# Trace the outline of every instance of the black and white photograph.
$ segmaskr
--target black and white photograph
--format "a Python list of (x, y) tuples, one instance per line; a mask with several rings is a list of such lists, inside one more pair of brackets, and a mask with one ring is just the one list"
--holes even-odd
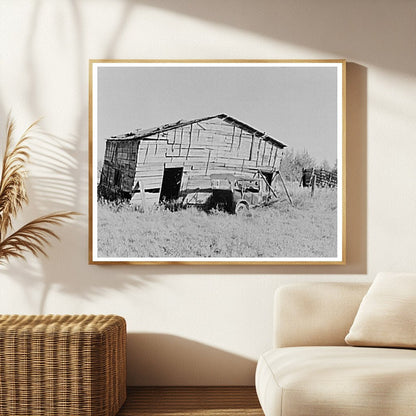
[(295, 61), (92, 61), (90, 68), (90, 263), (177, 263), (342, 264), (345, 260), (344, 244), (345, 238), (345, 60)]

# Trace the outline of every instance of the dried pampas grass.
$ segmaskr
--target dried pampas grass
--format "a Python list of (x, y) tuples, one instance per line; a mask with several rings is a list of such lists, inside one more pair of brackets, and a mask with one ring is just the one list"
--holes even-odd
[(24, 254), (29, 252), (37, 256), (41, 254), (46, 256), (45, 247), (50, 244), (50, 238), (60, 239), (50, 227), (58, 225), (78, 214), (75, 212), (57, 212), (34, 219), (12, 233), (12, 220), (28, 201), (25, 185), (25, 180), (27, 176), (26, 165), (29, 159), (29, 149), (26, 142), (31, 138), (31, 132), (38, 122), (31, 124), (16, 142), (13, 140), (15, 128), (14, 122), (9, 115), (7, 126), (6, 146), (4, 151), (0, 184), (0, 264), (7, 262), (11, 257), (24, 258)]

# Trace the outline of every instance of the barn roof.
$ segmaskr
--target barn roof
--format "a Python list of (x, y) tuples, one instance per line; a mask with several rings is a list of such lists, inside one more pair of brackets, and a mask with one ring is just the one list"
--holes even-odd
[(162, 125), (160, 126), (147, 129), (140, 129), (127, 133), (111, 137), (109, 140), (129, 140), (142, 139), (153, 135), (159, 133), (185, 126), (216, 118), (222, 119), (230, 124), (235, 125), (248, 132), (264, 139), (278, 145), (281, 149), (287, 146), (286, 145), (265, 133), (258, 130), (253, 127), (234, 118), (226, 114), (222, 113), (217, 115), (197, 119), (189, 120), (180, 120), (176, 122)]

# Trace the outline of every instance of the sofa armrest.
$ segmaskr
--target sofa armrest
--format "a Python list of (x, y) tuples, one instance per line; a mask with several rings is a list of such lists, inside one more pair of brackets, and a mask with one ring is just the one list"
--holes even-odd
[(323, 346), (327, 345), (338, 346), (346, 345), (344, 339), (352, 324), (359, 306), (370, 285), (366, 283), (303, 283), (284, 286), (276, 290), (274, 304), (274, 347), (307, 346)]

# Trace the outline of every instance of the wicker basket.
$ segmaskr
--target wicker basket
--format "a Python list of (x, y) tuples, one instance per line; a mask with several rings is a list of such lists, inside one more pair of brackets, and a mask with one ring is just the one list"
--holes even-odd
[(112, 315), (50, 315), (40, 316), (0, 315), (0, 415), (27, 416), (33, 415), (40, 416), (114, 416), (118, 411), (126, 399), (126, 324), (123, 318)]

